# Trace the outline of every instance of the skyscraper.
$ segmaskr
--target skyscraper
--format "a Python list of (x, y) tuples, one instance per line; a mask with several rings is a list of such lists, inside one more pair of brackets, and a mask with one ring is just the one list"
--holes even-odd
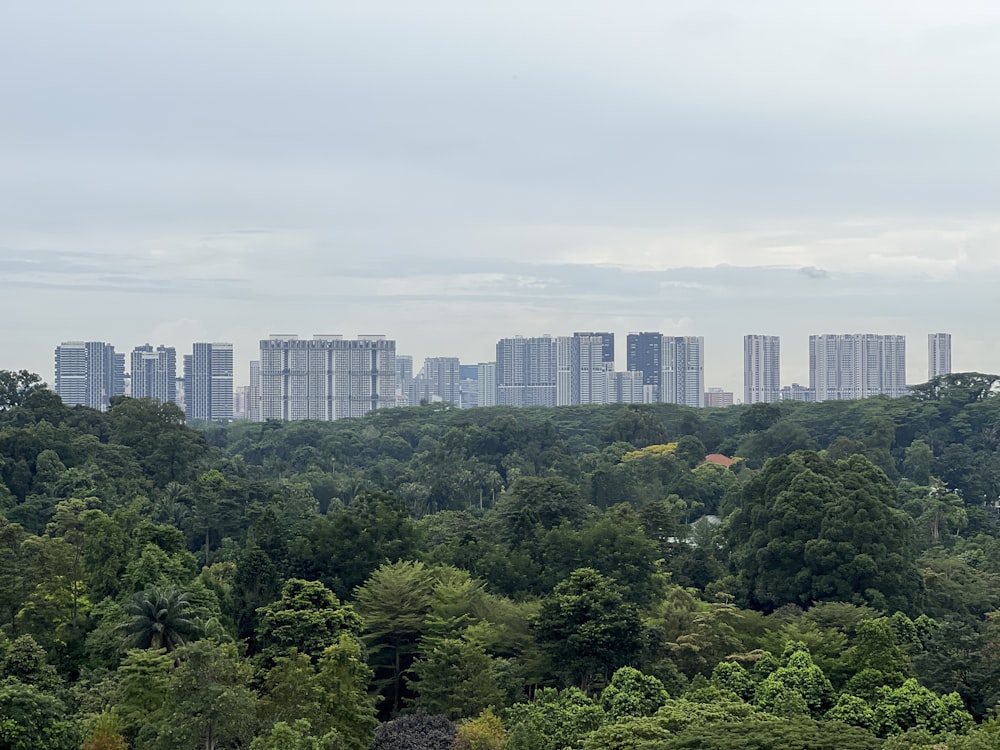
[(652, 400), (660, 400), (660, 381), (662, 370), (662, 358), (663, 336), (660, 332), (641, 332), (639, 333), (629, 333), (627, 337), (627, 370), (643, 372), (643, 385), (652, 386)]
[(249, 382), (247, 394), (246, 413), (246, 420), (254, 422), (262, 422), (261, 415), (260, 367), (260, 360), (251, 360), (249, 368)]
[(497, 406), (497, 395), (496, 362), (484, 362), (477, 365), (478, 373), (477, 377), (478, 393), (478, 406), (483, 407)]
[(831, 335), (810, 335), (809, 346), (810, 388), (815, 390), (815, 401), (860, 399), (876, 395), (898, 397), (906, 395), (905, 337), (900, 335), (858, 334)]
[(574, 333), (571, 342), (571, 404), (603, 404), (612, 403), (617, 400), (616, 387), (614, 376), (614, 354), (613, 333)]
[(951, 333), (933, 333), (928, 335), (928, 380), (942, 375), (951, 374), (952, 370), (951, 361)]
[(215, 343), (199, 342), (193, 345), (192, 355), (184, 355), (185, 416), (187, 420), (222, 421), (230, 421), (233, 417), (233, 348), (231, 343), (213, 342)]
[(124, 354), (117, 354), (112, 345), (101, 342), (70, 341), (61, 343), (55, 350), (55, 390), (65, 404), (71, 406), (80, 405), (103, 411), (108, 409), (112, 397), (125, 394)]
[(306, 419), (329, 421), (342, 418), (363, 416), (373, 410), (396, 405), (396, 381), (395, 341), (379, 336), (362, 336), (350, 341), (339, 335), (316, 335), (310, 340), (299, 339), (296, 335), (278, 335), (260, 341), (261, 420), (276, 419), (286, 421)]
[(497, 404), (508, 406), (557, 406), (557, 379), (559, 342), (555, 336), (518, 337), (500, 339), (497, 344), (496, 376), (497, 388)]
[(176, 403), (176, 352), (174, 348), (161, 345), (154, 350), (150, 343), (133, 348), (131, 355), (131, 394), (133, 398), (144, 398), (153, 399), (163, 403)]
[(614, 373), (615, 389), (615, 402), (626, 404), (640, 404), (646, 401), (645, 397), (646, 389), (644, 383), (644, 377), (642, 371), (626, 371)]
[(409, 403), (410, 384), (413, 379), (413, 355), (403, 355), (397, 353), (395, 358), (396, 364), (396, 383), (397, 395), (402, 399), (404, 404), (411, 406), (419, 404)]
[(431, 357), (425, 358), (421, 377), (426, 381), (428, 394), (441, 400), (459, 406), (461, 402), (460, 385), (460, 362), (458, 357)]
[(703, 407), (704, 381), (704, 336), (671, 337), (663, 336), (662, 343), (660, 394), (660, 401), (685, 405), (693, 407)]
[(781, 396), (780, 373), (780, 340), (778, 336), (760, 335), (745, 335), (744, 340), (744, 404), (779, 402)]

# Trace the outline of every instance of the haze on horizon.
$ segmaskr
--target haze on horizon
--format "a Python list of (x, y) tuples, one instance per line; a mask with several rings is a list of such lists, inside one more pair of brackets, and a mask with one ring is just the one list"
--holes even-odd
[(1, 368), (35, 370), (51, 383), (53, 347), (64, 339), (105, 339), (125, 351), (144, 342), (188, 348), (193, 340), (234, 341), (239, 384), (262, 336), (281, 333), (386, 333), (403, 353), (487, 361), (501, 336), (612, 329), (617, 335), (620, 370), (628, 330), (706, 336), (706, 383), (741, 392), (743, 333), (781, 335), (783, 382), (806, 382), (809, 333), (906, 333), (910, 383), (926, 377), (926, 333), (952, 332), (955, 369), (1000, 372), (1000, 350), (991, 316), (1000, 274), (1000, 23), (1000, 6), (986, 2), (834, 3), (761, 2), (503, 3), (134, 2), (5, 3), (0, 36), (0, 310), (3, 322)]

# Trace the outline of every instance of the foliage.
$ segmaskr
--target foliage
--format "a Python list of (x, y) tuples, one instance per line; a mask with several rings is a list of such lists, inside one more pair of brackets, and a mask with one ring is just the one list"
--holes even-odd
[(437, 750), (451, 747), (456, 735), (456, 728), (453, 722), (442, 716), (417, 713), (403, 715), (393, 720), (380, 725), (375, 732), (374, 740), (371, 745), (371, 750)]
[(200, 633), (199, 623), (194, 619), (189, 594), (172, 585), (165, 588), (152, 588), (134, 595), (127, 609), (129, 619), (120, 626), (124, 634), (123, 647), (173, 651)]
[(669, 697), (660, 680), (653, 676), (647, 675), (632, 667), (622, 667), (615, 671), (608, 686), (601, 693), (601, 704), (610, 722), (618, 722), (626, 719), (639, 718), (653, 715), (666, 701)]
[(860, 455), (835, 463), (816, 453), (800, 452), (770, 460), (761, 472), (745, 488), (743, 506), (732, 515), (728, 536), (733, 549), (733, 564), (750, 603), (769, 610), (790, 603), (805, 605), (824, 600), (850, 601), (857, 598), (883, 606), (910, 607), (917, 588), (917, 573), (910, 553), (911, 523), (896, 506), (895, 490), (882, 472)]
[(342, 605), (335, 595), (321, 583), (292, 578), (285, 581), (279, 600), (258, 609), (257, 645), (265, 657), (271, 659), (293, 648), (315, 659), (345, 631), (358, 635), (361, 629), (360, 619), (350, 605)]
[(567, 747), (577, 747), (588, 733), (599, 727), (604, 722), (604, 714), (601, 708), (577, 688), (571, 687), (561, 691), (547, 687), (537, 692), (533, 701), (511, 706), (506, 715), (508, 731), (506, 750), (562, 750)]
[(582, 568), (573, 572), (568, 579), (557, 585), (543, 603), (534, 625), (539, 642), (549, 653), (568, 684), (574, 683), (587, 687), (593, 680), (609, 677), (615, 669), (627, 663), (639, 651), (640, 621), (637, 609), (626, 601), (612, 581), (591, 568)]
[(454, 750), (502, 750), (506, 740), (506, 731), (502, 721), (491, 709), (487, 709), (474, 718), (464, 720), (458, 725), (453, 746)]

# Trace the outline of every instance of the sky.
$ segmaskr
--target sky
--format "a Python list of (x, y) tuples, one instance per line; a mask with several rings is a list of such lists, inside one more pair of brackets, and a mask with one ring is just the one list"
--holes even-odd
[(926, 381), (926, 335), (938, 331), (953, 333), (953, 369), (1000, 372), (1000, 343), (994, 334), (1000, 267), (1000, 5), (994, 2), (737, 0), (412, 2), (57, 1), (7, 0), (0, 11), (0, 369), (30, 369), (52, 383), (53, 348), (63, 340), (105, 340), (125, 351), (147, 342), (189, 351), (192, 341), (233, 341), (240, 385), (261, 339), (273, 333), (387, 334), (405, 354), (490, 360), (498, 337), (612, 330), (622, 370), (628, 331), (705, 336), (707, 384), (742, 392), (742, 336), (753, 332), (782, 336), (782, 381), (807, 383), (809, 334), (866, 332), (906, 334), (909, 382)]

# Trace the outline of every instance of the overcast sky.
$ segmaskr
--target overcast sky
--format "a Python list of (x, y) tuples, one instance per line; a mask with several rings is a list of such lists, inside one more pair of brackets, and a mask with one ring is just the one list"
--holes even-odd
[(782, 381), (807, 383), (807, 336), (812, 333), (906, 333), (910, 382), (926, 380), (926, 333), (952, 332), (955, 369), (1000, 372), (996, 319), (1000, 264), (1000, 3), (956, 0), (655, 2), (435, 2), (222, 2), (52, 2), (7, 0), (0, 13), (0, 368), (31, 368), (52, 383), (52, 349), (63, 339), (107, 340), (124, 352), (145, 341), (189, 350), (192, 340), (234, 341), (239, 384), (261, 338), (271, 333), (386, 333), (403, 353), (460, 357), (470, 363), (493, 358), (498, 337), (613, 329), (622, 370), (628, 330), (706, 336), (706, 383), (742, 392), (742, 335), (760, 332), (782, 336)]

